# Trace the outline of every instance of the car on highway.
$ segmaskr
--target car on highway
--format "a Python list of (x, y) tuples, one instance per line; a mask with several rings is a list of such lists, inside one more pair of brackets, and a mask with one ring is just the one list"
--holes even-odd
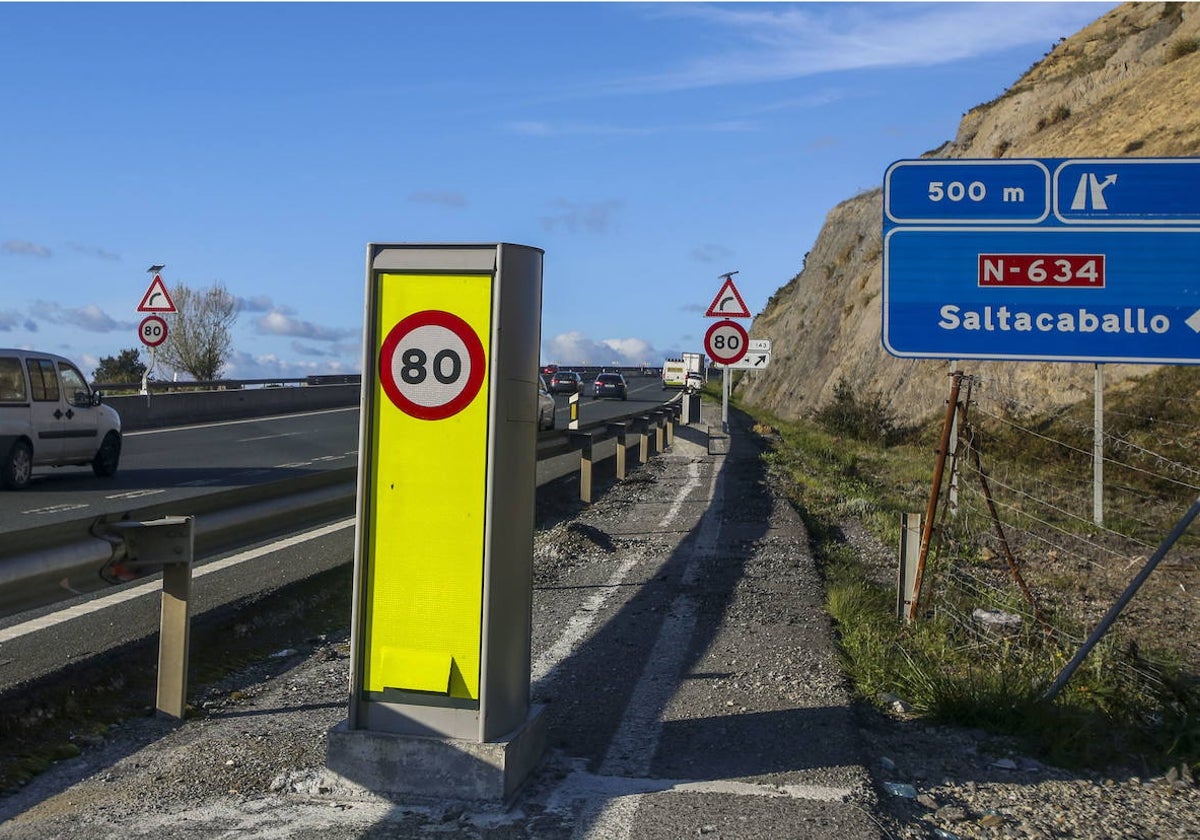
[(555, 416), (556, 404), (548, 390), (545, 378), (539, 375), (538, 410), (538, 430), (547, 430), (555, 428)]
[(546, 364), (542, 369), (541, 373), (545, 376), (550, 376), (554, 374), (558, 369), (558, 365), (554, 364)]
[(690, 371), (685, 374), (685, 390), (690, 393), (698, 392), (703, 389), (705, 383), (703, 377), (698, 372)]
[(549, 390), (551, 394), (560, 393), (576, 393), (583, 389), (583, 384), (581, 376), (576, 372), (559, 369), (549, 378)]
[(55, 354), (17, 349), (0, 349), (0, 485), (8, 489), (21, 489), (29, 485), (34, 466), (90, 465), (98, 478), (112, 476), (117, 471), (122, 445), (120, 416), (112, 407), (102, 404), (101, 392), (93, 392), (79, 369), (69, 360)]
[(597, 399), (601, 397), (615, 397), (623, 400), (627, 400), (628, 392), (626, 381), (622, 374), (603, 372), (598, 374), (593, 384), (593, 391), (592, 398)]

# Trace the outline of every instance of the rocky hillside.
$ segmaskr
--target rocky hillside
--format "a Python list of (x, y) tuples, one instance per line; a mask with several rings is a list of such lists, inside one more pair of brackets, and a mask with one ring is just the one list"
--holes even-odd
[[(1192, 156), (1200, 154), (1200, 3), (1128, 3), (1116, 8), (1070, 38), (1061, 41), (997, 100), (975, 107), (964, 116), (955, 139), (923, 157), (948, 158), (1046, 158), (1051, 157)], [(832, 209), (799, 274), (778, 290), (754, 321), (751, 335), (772, 339), (772, 366), (769, 372), (745, 375), (736, 390), (746, 402), (786, 418), (799, 417), (828, 401), (839, 378), (847, 378), (861, 395), (877, 391), (891, 396), (899, 417), (914, 420), (942, 411), (948, 386), (946, 362), (893, 358), (881, 347), (881, 188), (849, 199)], [(1090, 396), (1095, 376), (1091, 364), (971, 363), (960, 367), (996, 383), (1025, 402), (1040, 404), (1070, 402)], [(1142, 365), (1107, 365), (1104, 379), (1111, 384), (1149, 371)]]

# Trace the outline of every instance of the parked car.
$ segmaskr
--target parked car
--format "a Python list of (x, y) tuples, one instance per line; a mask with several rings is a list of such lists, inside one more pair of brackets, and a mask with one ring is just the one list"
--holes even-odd
[(549, 382), (549, 390), (551, 394), (560, 393), (575, 393), (581, 390), (583, 386), (581, 375), (573, 371), (565, 371), (560, 369), (551, 376)]
[(548, 391), (544, 377), (539, 376), (538, 409), (538, 430), (555, 429), (555, 414), (556, 406), (553, 398)]
[(623, 400), (627, 400), (627, 385), (623, 375), (616, 373), (601, 373), (596, 377), (593, 387), (592, 399), (603, 397), (617, 397)]
[(0, 485), (9, 489), (20, 489), (29, 485), (34, 466), (90, 465), (95, 475), (101, 477), (113, 476), (118, 468), (122, 442), (120, 417), (112, 407), (102, 404), (102, 394), (92, 391), (77, 367), (66, 358), (49, 353), (12, 349), (0, 349)]

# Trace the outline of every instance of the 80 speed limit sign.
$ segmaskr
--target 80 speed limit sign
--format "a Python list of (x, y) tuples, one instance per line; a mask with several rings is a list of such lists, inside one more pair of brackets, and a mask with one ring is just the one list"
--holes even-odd
[(705, 337), (705, 349), (709, 356), (716, 362), (727, 365), (738, 362), (745, 355), (748, 345), (748, 337), (744, 328), (736, 322), (731, 320), (722, 320), (713, 324), (707, 331)]
[(469, 405), (479, 392), (484, 379), (486, 363), (482, 342), (472, 327), (459, 316), (440, 310), (424, 310), (405, 317), (390, 330), (382, 344), (379, 361), (379, 375), (383, 390), (393, 404), (407, 415), (423, 420), (441, 420), (453, 416)]
[(138, 328), (138, 334), (141, 341), (148, 347), (156, 347), (160, 345), (166, 340), (168, 333), (168, 326), (164, 319), (156, 315), (149, 315), (141, 321)]

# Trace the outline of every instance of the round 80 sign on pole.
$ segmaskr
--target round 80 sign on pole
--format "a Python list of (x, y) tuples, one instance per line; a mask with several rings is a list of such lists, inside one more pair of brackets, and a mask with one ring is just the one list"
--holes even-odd
[(145, 345), (152, 348), (160, 346), (166, 339), (168, 335), (168, 325), (164, 319), (156, 315), (149, 315), (140, 322), (138, 329), (139, 338)]
[(421, 420), (442, 420), (457, 414), (473, 401), (483, 384), (486, 364), (482, 341), (471, 326), (458, 316), (442, 310), (424, 310), (405, 317), (390, 330), (380, 347), (379, 374), (382, 387), (391, 402), (405, 414)]
[(734, 321), (726, 319), (717, 322), (710, 326), (705, 335), (705, 349), (709, 356), (718, 363), (727, 365), (736, 363), (742, 359), (747, 352), (748, 344), (748, 337), (746, 331), (741, 325)]

